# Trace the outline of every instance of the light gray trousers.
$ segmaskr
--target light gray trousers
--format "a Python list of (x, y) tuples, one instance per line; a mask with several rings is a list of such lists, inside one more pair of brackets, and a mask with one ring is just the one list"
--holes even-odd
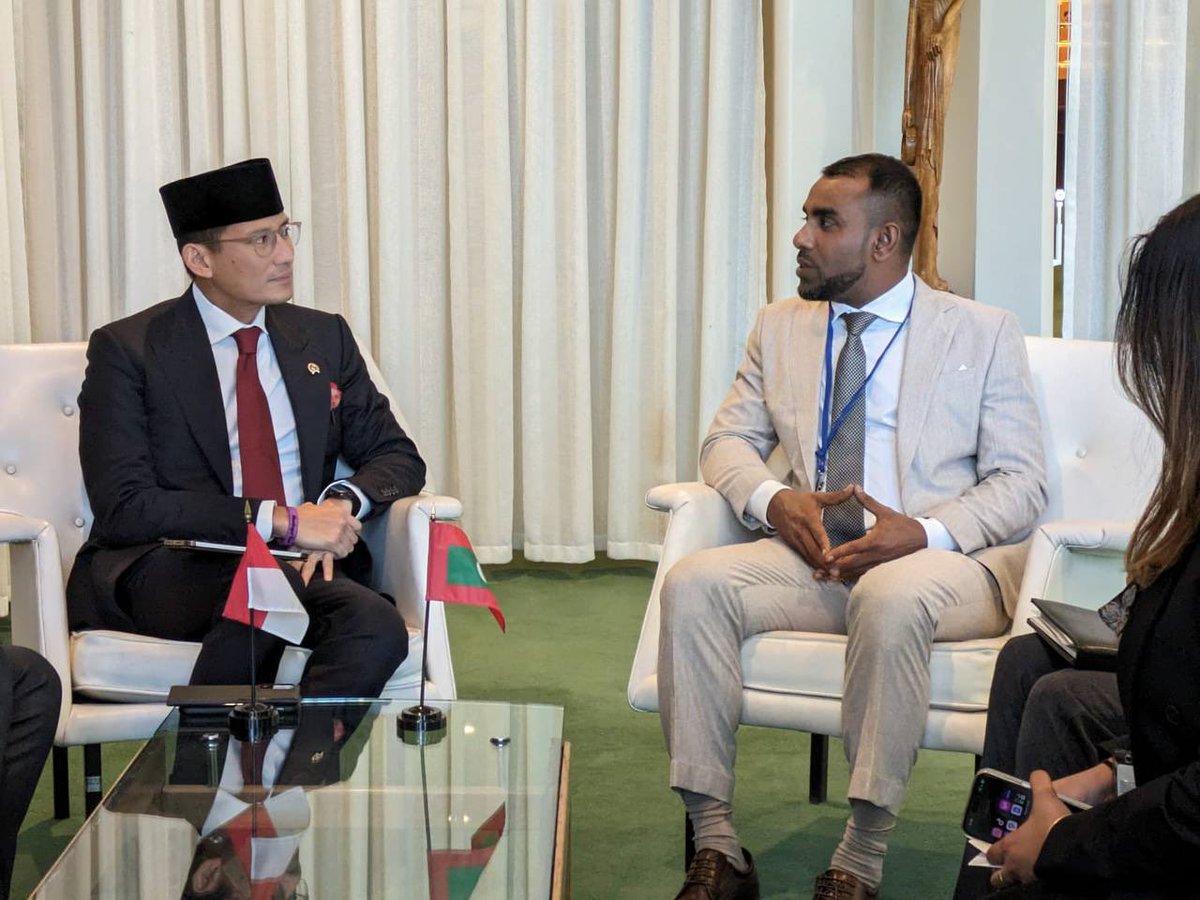
[(735, 736), (742, 705), (741, 642), (754, 634), (774, 630), (848, 634), (842, 713), (843, 736), (851, 773), (848, 795), (898, 813), (924, 728), (930, 693), (929, 659), (933, 640), (967, 640), (997, 635), (1009, 625), (997, 584), (985, 566), (959, 553), (926, 549), (872, 569), (852, 585), (815, 581), (803, 559), (777, 537), (696, 552), (680, 561), (669, 572), (662, 587), (658, 679), (660, 710), (670, 761), (670, 785), (732, 803), (736, 751)]

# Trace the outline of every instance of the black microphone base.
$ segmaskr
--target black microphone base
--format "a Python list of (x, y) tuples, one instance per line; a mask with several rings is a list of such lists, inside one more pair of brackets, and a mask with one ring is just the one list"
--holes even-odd
[(444, 738), (446, 731), (446, 714), (441, 710), (424, 704), (410, 707), (402, 711), (397, 723), (397, 729), (400, 737), (405, 743), (415, 745), (428, 745), (436, 743)]
[(251, 703), (240, 703), (229, 712), (228, 721), (229, 732), (231, 736), (244, 743), (256, 744), (268, 741), (275, 735), (279, 728), (279, 711), (274, 707), (260, 701)]

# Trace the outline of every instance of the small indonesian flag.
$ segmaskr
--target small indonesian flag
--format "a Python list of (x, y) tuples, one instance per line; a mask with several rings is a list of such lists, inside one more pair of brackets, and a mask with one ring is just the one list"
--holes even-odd
[(488, 587), (468, 537), (461, 529), (451, 524), (435, 520), (430, 523), (427, 600), (484, 606), (489, 609), (502, 630), (506, 630), (505, 620), (494, 595)]
[(278, 636), (294, 644), (300, 644), (308, 628), (309, 617), (287, 578), (253, 524), (247, 524), (246, 548), (233, 580), (223, 613), (224, 617), (250, 625)]
[(231, 797), (228, 802), (242, 806), (242, 811), (222, 826), (226, 833), (235, 857), (249, 886), (248, 900), (272, 900), (281, 895), (280, 888), (283, 877), (298, 864), (297, 856), (305, 832), (311, 821), (311, 813), (303, 788), (297, 786), (272, 796), (265, 801), (246, 805)]

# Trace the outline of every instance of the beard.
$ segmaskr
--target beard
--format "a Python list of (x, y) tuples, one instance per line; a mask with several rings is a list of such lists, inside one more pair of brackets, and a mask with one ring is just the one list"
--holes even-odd
[(801, 282), (798, 287), (798, 295), (804, 299), (812, 301), (834, 302), (842, 298), (865, 274), (865, 265), (859, 268), (833, 275), (807, 287)]

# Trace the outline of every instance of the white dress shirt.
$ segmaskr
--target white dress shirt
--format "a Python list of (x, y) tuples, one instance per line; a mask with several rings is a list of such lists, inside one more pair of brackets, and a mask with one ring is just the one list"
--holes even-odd
[[(861, 333), (868, 376), (878, 361), (878, 366), (867, 385), (865, 396), (865, 446), (863, 486), (867, 493), (884, 505), (897, 510), (902, 510), (896, 448), (897, 409), (908, 326), (896, 334), (909, 312), (915, 292), (915, 278), (909, 273), (885, 293), (859, 309), (842, 303), (832, 303), (834, 321), (831, 357), (834, 367), (848, 335), (842, 313), (860, 311), (872, 313), (877, 318)], [(770, 529), (766, 514), (770, 500), (787, 486), (771, 479), (759, 486), (748, 501), (747, 512)], [(931, 548), (958, 551), (957, 544), (941, 522), (933, 518), (917, 518), (926, 531), (927, 545)], [(826, 379), (833, 377), (833, 372), (826, 372), (823, 362), (818, 395), (824, 399)], [(865, 520), (868, 529), (874, 522), (874, 516), (867, 510)], [(820, 433), (820, 423), (815, 423), (814, 435)], [(832, 410), (829, 414), (834, 418), (839, 411)], [(896, 341), (887, 349), (894, 335)]]
[[(256, 355), (259, 379), (268, 402), (279, 458), (285, 497), (288, 506), (297, 506), (304, 502), (298, 435), (293, 410), (265, 322), (265, 307), (260, 308), (254, 320), (247, 324), (238, 320), (208, 300), (197, 285), (193, 284), (193, 294), (210, 343), (218, 376), (231, 456), (234, 496), (242, 496), (242, 473), (237, 416), (236, 371), (239, 353), (234, 333), (244, 328), (257, 326), (260, 330)], [(254, 523), (265, 541), (271, 539), (275, 500), (262, 500)], [(369, 510), (367, 498), (351, 482), (339, 481), (353, 490), (360, 500), (359, 518)]]

